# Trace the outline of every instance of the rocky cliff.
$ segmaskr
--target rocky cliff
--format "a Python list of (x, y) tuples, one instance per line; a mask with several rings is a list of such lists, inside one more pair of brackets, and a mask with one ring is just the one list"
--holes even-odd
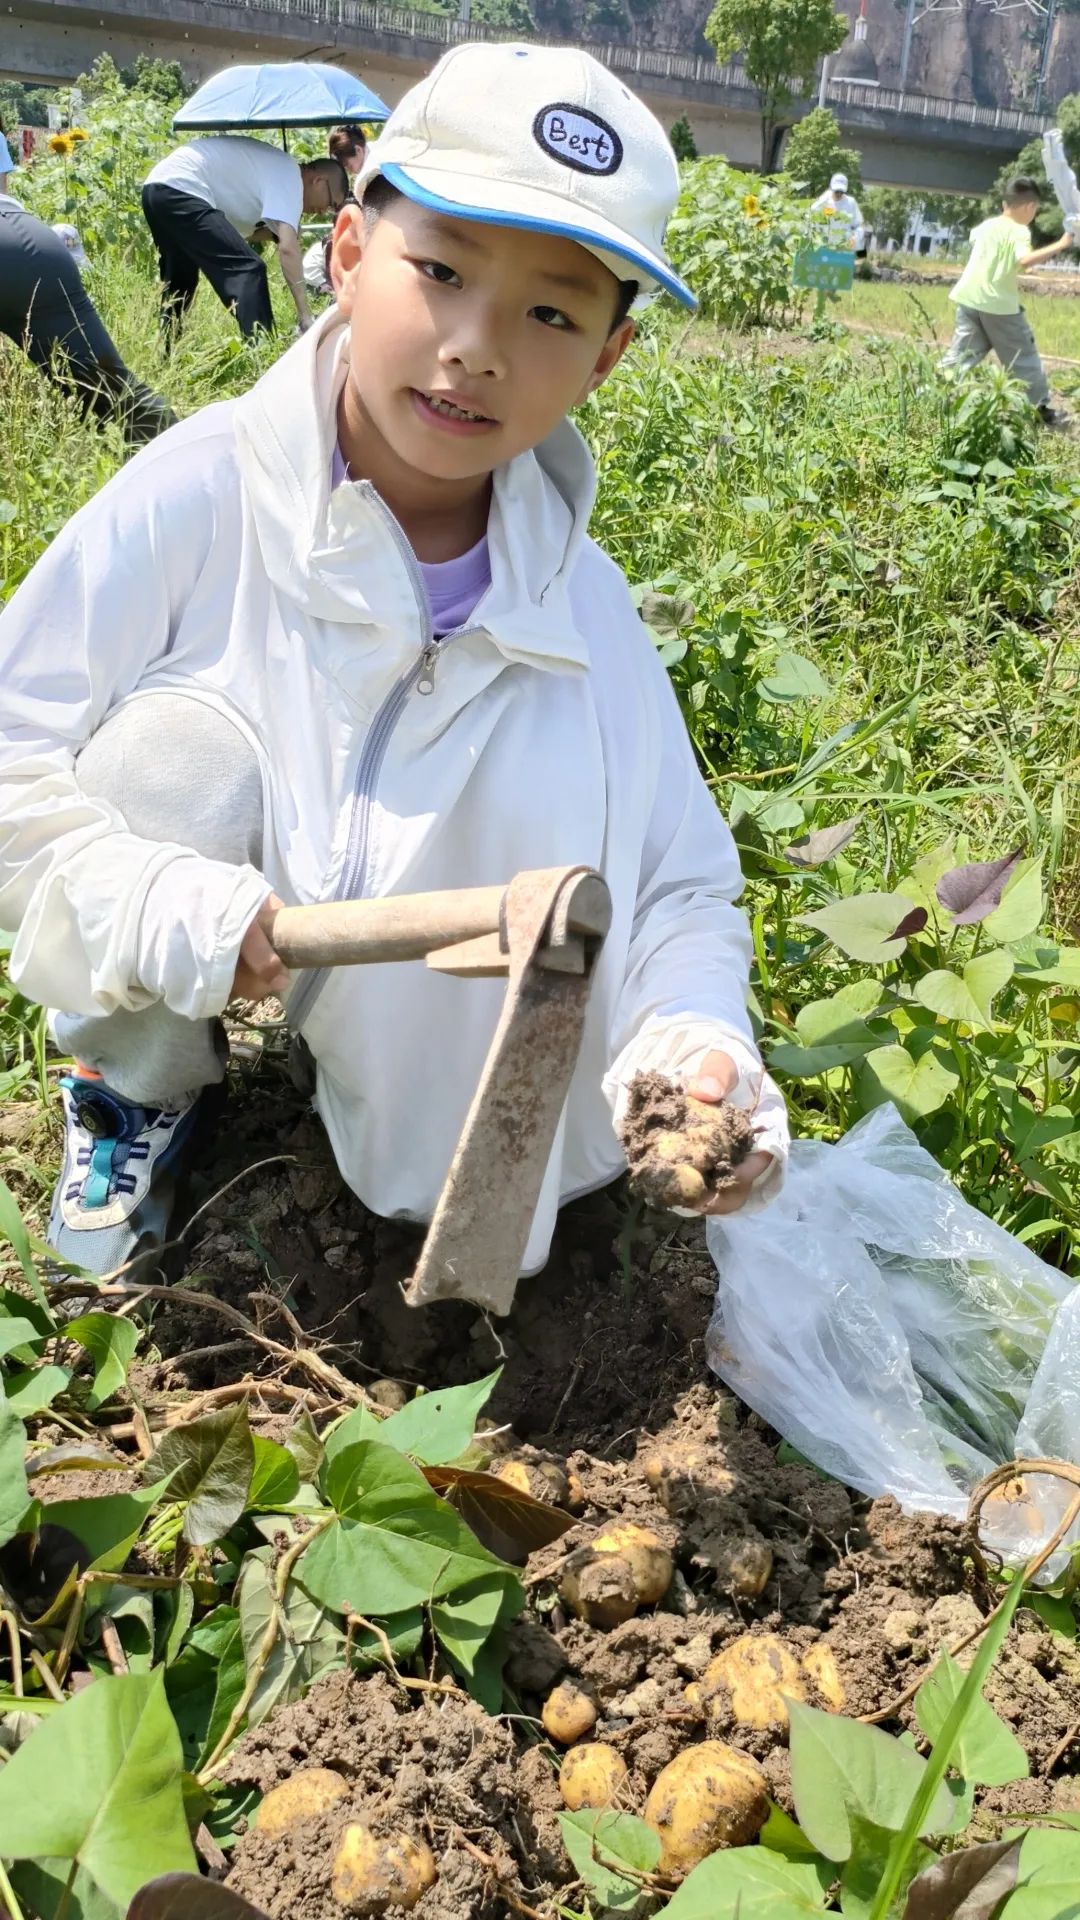
[[(990, 0), (948, 0), (919, 19), (914, 31), (907, 83), (912, 90), (941, 97), (975, 100), (988, 105), (1029, 106), (1033, 103), (1046, 17), (1030, 9), (1041, 0), (998, 13)], [(532, 11), (542, 32), (708, 53), (701, 31), (710, 10), (710, 0), (532, 0)], [(906, 0), (867, 0), (868, 46), (876, 58), (881, 85), (899, 86)], [(1054, 24), (1046, 99), (1051, 103), (1067, 92), (1080, 91), (1080, 13), (1061, 9)], [(854, 0), (836, 0), (841, 10), (854, 14)]]

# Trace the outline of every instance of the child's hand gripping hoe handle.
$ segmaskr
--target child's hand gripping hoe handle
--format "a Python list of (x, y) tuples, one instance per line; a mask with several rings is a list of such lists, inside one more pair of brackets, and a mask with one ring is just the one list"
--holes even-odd
[(502, 1315), (510, 1310), (547, 1163), (579, 1051), (592, 970), (611, 917), (610, 895), (601, 875), (586, 867), (521, 873), (506, 886), (279, 909), (269, 934), (274, 947), (289, 968), (426, 958), (430, 967), (465, 978), (506, 976), (508, 983), (503, 1010), (406, 1299), (415, 1305), (442, 1298), (464, 1298)]

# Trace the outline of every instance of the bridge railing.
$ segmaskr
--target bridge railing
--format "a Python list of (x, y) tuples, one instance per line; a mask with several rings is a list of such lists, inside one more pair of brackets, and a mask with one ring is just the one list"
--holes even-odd
[[(346, 26), (364, 31), (449, 46), (468, 41), (505, 39), (507, 30), (436, 13), (416, 11), (377, 0), (208, 0), (208, 10), (219, 4), (302, 18), (321, 26)], [(827, 83), (826, 97), (832, 104), (1012, 131), (1030, 136), (1052, 123), (1050, 118), (1021, 109), (985, 106), (839, 79)], [(718, 91), (753, 90), (742, 67), (734, 64), (719, 65), (707, 56), (611, 43), (589, 44), (587, 49), (611, 69), (639, 77), (683, 81)]]

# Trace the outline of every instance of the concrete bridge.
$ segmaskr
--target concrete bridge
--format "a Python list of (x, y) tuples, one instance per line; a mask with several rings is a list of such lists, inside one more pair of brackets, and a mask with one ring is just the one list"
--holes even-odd
[[(341, 63), (391, 103), (452, 44), (463, 39), (503, 37), (480, 25), (365, 0), (0, 0), (0, 75), (31, 81), (70, 83), (105, 51), (121, 66), (143, 54), (176, 60), (198, 80), (228, 63), (311, 58)], [(850, 141), (859, 148), (867, 183), (981, 193), (1023, 144), (1050, 122), (1042, 115), (912, 94), (838, 79), (826, 85), (826, 99)], [(591, 45), (591, 51), (640, 91), (666, 125), (685, 112), (701, 153), (723, 154), (738, 164), (757, 164), (760, 152), (757, 100), (739, 67), (720, 67), (709, 57), (612, 45)], [(816, 102), (802, 102), (792, 109), (796, 119)]]

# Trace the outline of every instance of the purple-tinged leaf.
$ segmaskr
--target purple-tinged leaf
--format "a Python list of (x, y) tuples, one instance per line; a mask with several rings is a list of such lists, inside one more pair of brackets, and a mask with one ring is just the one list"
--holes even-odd
[(925, 908), (916, 905), (904, 916), (892, 934), (892, 939), (908, 938), (922, 931), (927, 925), (929, 916)]
[(1016, 1888), (1021, 1841), (1015, 1839), (991, 1842), (945, 1855), (932, 1866), (919, 1874), (909, 1887), (903, 1920), (992, 1920), (1003, 1899)]
[(171, 1873), (152, 1880), (140, 1889), (128, 1907), (127, 1920), (266, 1920), (266, 1916), (241, 1896), (227, 1887), (194, 1874)]
[(846, 848), (854, 838), (863, 820), (861, 814), (826, 828), (810, 831), (783, 850), (784, 857), (797, 866), (808, 869), (816, 868), (824, 864)]
[(1000, 905), (1006, 883), (1024, 854), (1021, 846), (997, 861), (972, 863), (949, 870), (937, 883), (936, 894), (939, 902), (949, 913), (956, 925), (978, 924)]

